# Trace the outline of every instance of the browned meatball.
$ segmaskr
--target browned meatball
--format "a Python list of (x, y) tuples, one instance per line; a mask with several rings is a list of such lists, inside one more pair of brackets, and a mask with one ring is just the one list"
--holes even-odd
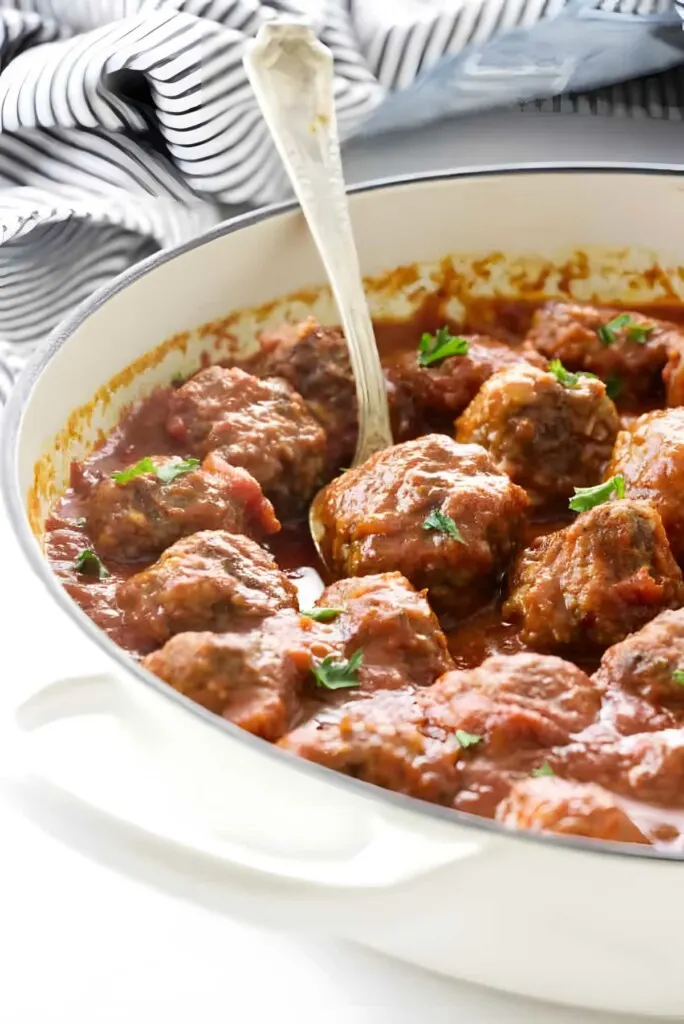
[(510, 793), (497, 808), (496, 817), (505, 827), (579, 836), (607, 841), (639, 843), (650, 842), (613, 796), (599, 785), (577, 783), (555, 778), (530, 778), (516, 782)]
[(144, 462), (153, 466), (153, 470), (133, 472), (141, 463), (127, 469), (133, 475), (121, 479), (107, 478), (96, 484), (88, 498), (87, 517), (88, 529), (96, 548), (101, 554), (123, 561), (136, 561), (158, 553), (181, 537), (203, 529), (222, 529), (261, 536), (281, 529), (271, 504), (264, 496), (258, 482), (245, 471), (231, 466), (218, 456), (209, 454), (200, 467), (186, 469), (189, 461), (169, 456), (154, 456)]
[(186, 696), (251, 733), (273, 741), (285, 733), (300, 711), (299, 697), (303, 684), (311, 672), (312, 659), (307, 632), (302, 629), (300, 615), (285, 611), (268, 618), (257, 628), (239, 633), (186, 632), (172, 637), (163, 648), (147, 656), (142, 665)]
[(431, 735), (429, 725), (429, 703), (407, 692), (380, 691), (368, 699), (345, 705), (333, 711), (327, 711), (322, 719), (313, 719), (282, 738), (278, 745), (306, 759), (385, 788), (418, 797), (431, 802), (449, 805), (460, 784), (459, 758), (463, 752), (452, 732), (448, 738), (440, 729), (435, 737)]
[(260, 339), (260, 350), (245, 367), (260, 377), (279, 377), (285, 379), (305, 400), (310, 410), (327, 432), (329, 463), (336, 468), (343, 464), (348, 465), (354, 453), (358, 431), (356, 390), (346, 340), (338, 327), (323, 327), (314, 320), (309, 320), (295, 326), (287, 325), (262, 335)]
[(289, 514), (305, 506), (320, 484), (325, 461), (326, 440), (325, 431), (313, 416), (302, 399), (286, 381), (274, 378), (260, 380), (238, 368), (226, 369), (215, 365), (198, 373), (171, 396), (166, 427), (170, 435), (190, 452), (202, 455), (215, 449), (231, 464), (245, 468), (257, 479), (281, 515)]
[(280, 745), (308, 759), (384, 787), (490, 816), (518, 773), (529, 771), (546, 752), (569, 741), (572, 732), (589, 724), (597, 713), (598, 699), (588, 678), (577, 668), (556, 658), (523, 655), (510, 658), (496, 655), (471, 672), (448, 672), (432, 686), (414, 693), (382, 692), (312, 720), (282, 739)]
[[(287, 324), (261, 335), (259, 351), (244, 364), (244, 368), (259, 377), (275, 376), (287, 380), (305, 400), (311, 412), (327, 431), (328, 465), (331, 473), (351, 464), (355, 451), (358, 431), (356, 388), (347, 344), (340, 327), (322, 326), (311, 318), (297, 325)], [(409, 439), (419, 432), (418, 415), (412, 393), (402, 380), (395, 380), (389, 373), (387, 387), (393, 435), (396, 440)]]
[(681, 572), (673, 559), (659, 515), (645, 503), (623, 500), (600, 505), (581, 514), (565, 529), (538, 539), (519, 556), (510, 576), (510, 596), (503, 606), (503, 615), (521, 623), (521, 637), (526, 644), (541, 649), (590, 644), (605, 647), (617, 642), (666, 608), (679, 607), (684, 601), (684, 585)]
[(662, 374), (665, 387), (666, 404), (671, 407), (684, 406), (684, 332), (679, 328), (675, 336), (673, 329), (672, 337), (668, 341), (668, 360)]
[(610, 467), (606, 471), (607, 477), (617, 474), (623, 475), (627, 496), (647, 501), (659, 512), (674, 555), (680, 562), (684, 561), (684, 503), (681, 498), (684, 491), (684, 408), (654, 411), (640, 416), (629, 430), (621, 431), (617, 439)]
[(549, 303), (535, 314), (528, 339), (537, 350), (550, 359), (557, 358), (569, 369), (591, 371), (603, 379), (619, 381), (621, 399), (657, 394), (663, 389), (660, 376), (671, 348), (678, 347), (682, 340), (682, 331), (675, 325), (634, 312), (626, 313), (616, 309), (561, 303)]
[(522, 363), (491, 376), (457, 422), (456, 440), (481, 444), (490, 452), (496, 465), (516, 483), (525, 488), (534, 504), (557, 503), (573, 494), (573, 488), (590, 486), (599, 482), (610, 456), (619, 427), (619, 419), (613, 402), (607, 397), (604, 384), (599, 380), (583, 376), (576, 377), (571, 386), (561, 383), (554, 374)]
[(180, 632), (205, 630), (224, 631), (242, 625), (252, 625), (284, 608), (298, 609), (296, 588), (279, 568), (271, 555), (248, 537), (223, 531), (203, 531), (178, 541), (165, 551), (158, 562), (119, 585), (116, 598), (126, 621), (138, 634), (162, 644), (172, 635)]
[(363, 690), (394, 689), (410, 686), (424, 687), (433, 683), (436, 678), (453, 667), (443, 632), (424, 595), (417, 592), (399, 572), (341, 580), (326, 589), (317, 603), (319, 608), (341, 609), (341, 614), (335, 618), (330, 630), (340, 636), (339, 656), (347, 659), (359, 650), (363, 652), (363, 660), (358, 673), (359, 685)]
[(641, 801), (665, 807), (684, 808), (684, 729), (673, 728), (664, 730), (587, 742), (578, 741), (556, 751), (555, 760), (561, 774), (581, 781), (594, 782), (610, 790)]
[(489, 455), (477, 445), (459, 445), (444, 435), (434, 434), (378, 452), (361, 467), (349, 471), (331, 483), (318, 510), (325, 531), (323, 545), (328, 561), (340, 576), (359, 576), (396, 570), (401, 572), (419, 589), (427, 589), (433, 606), (463, 615), (488, 599), (520, 535), (527, 506), (526, 494), (497, 469)]
[(453, 419), (463, 411), (476, 395), (484, 382), (496, 372), (507, 367), (526, 363), (528, 357), (542, 367), (546, 361), (530, 347), (515, 348), (500, 341), (481, 335), (464, 336), (468, 344), (467, 354), (449, 357), (431, 366), (420, 366), (416, 352), (404, 352), (386, 364), (386, 376), (397, 385), (401, 385), (410, 392), (425, 421), (437, 427)]
[[(561, 730), (566, 737), (582, 731), (594, 722), (600, 710), (600, 695), (596, 686), (583, 671), (573, 664), (558, 657), (527, 652), (511, 655), (492, 655), (476, 668), (462, 674), (467, 690), (475, 690), (503, 704), (515, 705), (540, 713)], [(508, 753), (514, 752), (514, 747), (509, 744)], [(441, 686), (438, 681), (435, 691)]]
[(684, 609), (676, 611), (664, 611), (641, 629), (610, 648), (603, 656), (599, 669), (595, 675), (597, 685), (606, 690), (618, 688), (641, 697), (655, 705), (663, 704), (679, 711), (684, 710)]

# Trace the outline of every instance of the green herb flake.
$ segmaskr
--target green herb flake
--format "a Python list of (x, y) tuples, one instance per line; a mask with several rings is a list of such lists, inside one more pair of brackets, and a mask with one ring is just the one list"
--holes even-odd
[(179, 477), (195, 470), (200, 466), (200, 460), (196, 458), (187, 458), (174, 463), (159, 466), (156, 470), (156, 475), (164, 484), (168, 484)]
[(559, 359), (553, 359), (549, 364), (549, 370), (563, 386), (569, 389), (574, 389), (579, 386), (583, 377), (596, 379), (596, 374), (586, 371), (571, 372), (567, 370)]
[(555, 776), (555, 772), (549, 763), (545, 761), (541, 766), (532, 770), (530, 774), (532, 778), (551, 777)]
[(301, 610), (300, 614), (316, 621), (325, 623), (333, 621), (344, 611), (340, 608), (334, 608), (322, 607), (304, 610)]
[(624, 329), (627, 340), (642, 344), (646, 342), (655, 325), (651, 324), (639, 324), (632, 320), (631, 314), (623, 312), (604, 325), (599, 326), (596, 330), (597, 335), (602, 344), (608, 346), (614, 344), (617, 340), (616, 331)]
[(350, 657), (348, 661), (335, 659), (331, 654), (313, 666), (313, 670), (316, 686), (330, 690), (354, 687), (358, 685), (358, 672), (363, 660), (363, 650), (358, 650)]
[(465, 730), (456, 730), (455, 735), (460, 747), (464, 750), (477, 745), (482, 741), (483, 737), (480, 735), (469, 732)]
[(605, 382), (607, 396), (612, 400), (616, 400), (623, 390), (623, 382), (617, 377), (611, 375)]
[(196, 458), (181, 459), (172, 463), (156, 466), (152, 458), (148, 456), (143, 458), (133, 465), (111, 474), (112, 479), (118, 484), (125, 484), (141, 475), (149, 473), (154, 474), (162, 483), (167, 484), (181, 476), (196, 469), (200, 464), (200, 460)]
[(70, 521), (73, 526), (81, 528), (86, 526), (87, 521), (86, 517), (82, 516), (83, 517), (78, 517)]
[(423, 367), (427, 367), (450, 356), (465, 355), (469, 352), (469, 342), (464, 338), (450, 333), (449, 328), (445, 325), (437, 330), (435, 334), (424, 333), (420, 339), (418, 354), (418, 364)]
[(83, 549), (77, 556), (73, 564), (76, 571), (83, 575), (92, 576), (101, 580), (107, 578), (111, 575), (102, 562), (98, 555), (91, 549)]
[(578, 512), (586, 511), (607, 501), (613, 494), (620, 499), (625, 497), (625, 483), (622, 475), (615, 475), (604, 483), (588, 488), (574, 488), (575, 496), (569, 500), (569, 509)]
[(462, 544), (466, 543), (457, 526), (454, 520), (439, 509), (435, 509), (427, 516), (422, 525), (424, 530), (435, 530), (443, 533), (451, 537)]
[(675, 669), (672, 673), (673, 680), (676, 684), (684, 687), (684, 669)]
[(118, 484), (125, 484), (140, 475), (147, 473), (155, 473), (155, 466), (152, 458), (148, 456), (143, 458), (136, 463), (120, 471), (113, 472), (110, 477)]

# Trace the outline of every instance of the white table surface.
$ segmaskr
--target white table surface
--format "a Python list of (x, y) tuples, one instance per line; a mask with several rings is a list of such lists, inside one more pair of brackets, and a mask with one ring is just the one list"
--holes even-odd
[[(134, 1024), (190, 1022), (197, 1024), (257, 1019), (271, 1008), (286, 1020), (402, 1024), (456, 1021), (471, 1024), (603, 1024), (614, 1018), (529, 1003), (434, 976), (342, 942), (270, 932), (211, 913), (132, 880), (72, 850), (43, 833), (10, 805), (0, 788), (0, 1021), (10, 1024)], [(522, 160), (567, 159), (676, 161), (684, 146), (684, 129), (677, 124), (599, 122), (565, 118), (496, 115), (425, 131), (407, 147), (391, 141), (349, 154), (350, 176), (355, 179), (430, 167)], [(1, 512), (0, 519), (1, 572), (13, 581), (11, 591), (0, 589), (0, 616), (2, 644), (0, 710), (41, 682), (99, 666), (101, 657), (55, 607), (26, 567)]]

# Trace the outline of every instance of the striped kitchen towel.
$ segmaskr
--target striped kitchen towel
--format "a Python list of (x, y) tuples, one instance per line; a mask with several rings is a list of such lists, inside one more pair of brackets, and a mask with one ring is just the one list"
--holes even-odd
[[(61, 317), (92, 291), (144, 255), (193, 236), (241, 206), (267, 203), (285, 194), (287, 188), (240, 63), (246, 42), (268, 18), (306, 18), (334, 53), (338, 115), (343, 139), (416, 126), (428, 121), (500, 105), (520, 104), (532, 112), (539, 108), (681, 116), (681, 72), (666, 72), (680, 62), (682, 31), (674, 0), (267, 0), (9, 0), (0, 0), (0, 404), (24, 361)], [(614, 84), (646, 73), (651, 84), (634, 94)]]

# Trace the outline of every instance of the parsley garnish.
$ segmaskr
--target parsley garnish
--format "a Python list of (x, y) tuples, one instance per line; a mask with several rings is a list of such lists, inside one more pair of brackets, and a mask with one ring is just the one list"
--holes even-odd
[(623, 390), (623, 382), (617, 377), (612, 376), (605, 381), (606, 393), (610, 399), (615, 400)]
[(622, 475), (617, 475), (612, 477), (604, 483), (589, 488), (574, 488), (575, 496), (569, 500), (569, 508), (574, 511), (579, 512), (585, 511), (606, 502), (614, 493), (618, 499), (625, 498), (625, 483)]
[(156, 475), (164, 484), (168, 484), (180, 476), (193, 471), (200, 465), (200, 460), (196, 458), (188, 458), (175, 463), (160, 466), (156, 470)]
[(481, 735), (476, 734), (463, 730), (456, 730), (455, 736), (459, 744), (462, 749), (467, 749), (472, 746), (475, 746), (481, 742), (483, 738)]
[(422, 524), (424, 530), (436, 530), (446, 534), (464, 545), (466, 543), (459, 530), (454, 520), (439, 509), (434, 509), (427, 517)]
[(545, 761), (541, 766), (533, 769), (530, 774), (533, 778), (548, 777), (555, 776), (555, 772), (549, 763)]
[(71, 520), (72, 525), (79, 527), (83, 527), (86, 525), (87, 521), (86, 517), (82, 516), (84, 517), (79, 517)]
[(363, 650), (358, 650), (347, 660), (336, 660), (331, 654), (313, 666), (313, 670), (316, 686), (332, 690), (358, 686), (358, 671), (362, 663), (363, 657)]
[(679, 685), (684, 687), (684, 670), (680, 669), (675, 669), (672, 673), (672, 677), (674, 682)]
[(654, 324), (639, 324), (632, 320), (631, 314), (625, 313), (618, 315), (606, 324), (599, 326), (596, 330), (599, 339), (606, 347), (618, 341), (615, 332), (624, 328), (628, 340), (641, 344), (646, 342), (650, 333), (654, 328)]
[(420, 366), (427, 367), (450, 356), (468, 354), (469, 344), (467, 340), (460, 336), (451, 335), (449, 329), (446, 325), (437, 330), (435, 334), (423, 333), (419, 345), (418, 362)]
[(155, 466), (152, 458), (148, 456), (143, 458), (133, 465), (128, 467), (123, 470), (111, 473), (111, 477), (117, 484), (125, 484), (136, 477), (145, 473), (155, 473)]
[(549, 370), (563, 386), (569, 389), (575, 389), (580, 385), (582, 376), (596, 379), (596, 375), (587, 371), (579, 371), (574, 373), (567, 370), (559, 359), (553, 359), (549, 364)]
[(327, 622), (334, 621), (343, 611), (343, 609), (323, 607), (303, 610), (299, 613), (318, 622)]
[(77, 556), (73, 564), (76, 571), (83, 575), (93, 576), (103, 580), (111, 575), (103, 564), (98, 555), (91, 549), (83, 549)]
[(119, 484), (125, 484), (142, 474), (153, 473), (166, 485), (178, 477), (192, 471), (200, 465), (200, 460), (195, 458), (182, 459), (175, 463), (165, 464), (156, 467), (152, 458), (148, 456), (143, 458), (133, 465), (111, 474), (112, 479)]

